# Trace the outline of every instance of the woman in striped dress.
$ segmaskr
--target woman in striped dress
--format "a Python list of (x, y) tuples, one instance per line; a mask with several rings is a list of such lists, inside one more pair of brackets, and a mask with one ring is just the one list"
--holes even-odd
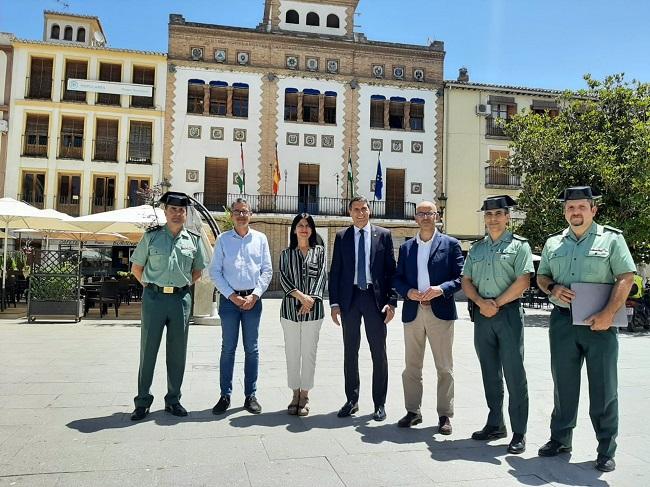
[(317, 347), (321, 325), (324, 317), (323, 294), (326, 282), (325, 251), (322, 241), (316, 232), (316, 227), (313, 219), (307, 212), (296, 215), (291, 225), (290, 246), (281, 253), (279, 262), (281, 283), (284, 293), (281, 309), (281, 322), (284, 333), (288, 380), (288, 385), (293, 391), (293, 397), (288, 407), (288, 414), (306, 416), (309, 412), (309, 404), (308, 391), (313, 388)]

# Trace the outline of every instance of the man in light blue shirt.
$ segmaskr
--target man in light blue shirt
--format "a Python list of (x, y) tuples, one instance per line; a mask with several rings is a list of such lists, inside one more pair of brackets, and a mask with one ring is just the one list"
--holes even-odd
[(222, 414), (229, 408), (230, 402), (235, 354), (238, 342), (240, 323), (242, 331), (245, 356), (244, 378), (245, 388), (245, 397), (244, 408), (251, 413), (258, 414), (262, 411), (261, 407), (255, 396), (259, 362), (258, 339), (259, 324), (262, 311), (261, 297), (272, 279), (272, 266), (268, 242), (265, 235), (249, 227), (252, 212), (246, 200), (239, 198), (231, 206), (233, 229), (222, 234), (217, 241), (209, 271), (210, 276), (220, 293), (219, 313), (222, 324), (222, 344), (220, 362), (220, 381), (221, 397), (213, 409), (213, 414)]

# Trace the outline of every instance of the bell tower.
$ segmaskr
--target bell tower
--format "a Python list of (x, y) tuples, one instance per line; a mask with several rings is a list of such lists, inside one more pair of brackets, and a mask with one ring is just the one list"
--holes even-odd
[(354, 16), (360, 0), (265, 0), (263, 21), (259, 28), (268, 32), (287, 31), (325, 35), (336, 37), (352, 38), (354, 33)]

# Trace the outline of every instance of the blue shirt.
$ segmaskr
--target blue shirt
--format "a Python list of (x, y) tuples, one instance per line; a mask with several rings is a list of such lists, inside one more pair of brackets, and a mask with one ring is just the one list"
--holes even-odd
[(264, 234), (253, 229), (249, 229), (248, 233), (243, 237), (233, 230), (227, 231), (220, 236), (215, 247), (212, 261), (209, 268), (209, 275), (220, 293), (227, 298), (235, 291), (249, 290), (253, 288), (253, 293), (260, 298), (269, 285), (273, 274), (270, 252), (267, 238)]

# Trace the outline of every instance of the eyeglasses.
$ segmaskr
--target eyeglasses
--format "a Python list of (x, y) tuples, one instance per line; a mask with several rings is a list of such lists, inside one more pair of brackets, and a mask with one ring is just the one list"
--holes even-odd
[(237, 216), (248, 216), (252, 214), (252, 212), (245, 210), (233, 210), (232, 213), (232, 215)]
[(433, 217), (438, 214), (435, 212), (418, 212), (414, 215), (417, 217), (422, 218), (433, 218)]

